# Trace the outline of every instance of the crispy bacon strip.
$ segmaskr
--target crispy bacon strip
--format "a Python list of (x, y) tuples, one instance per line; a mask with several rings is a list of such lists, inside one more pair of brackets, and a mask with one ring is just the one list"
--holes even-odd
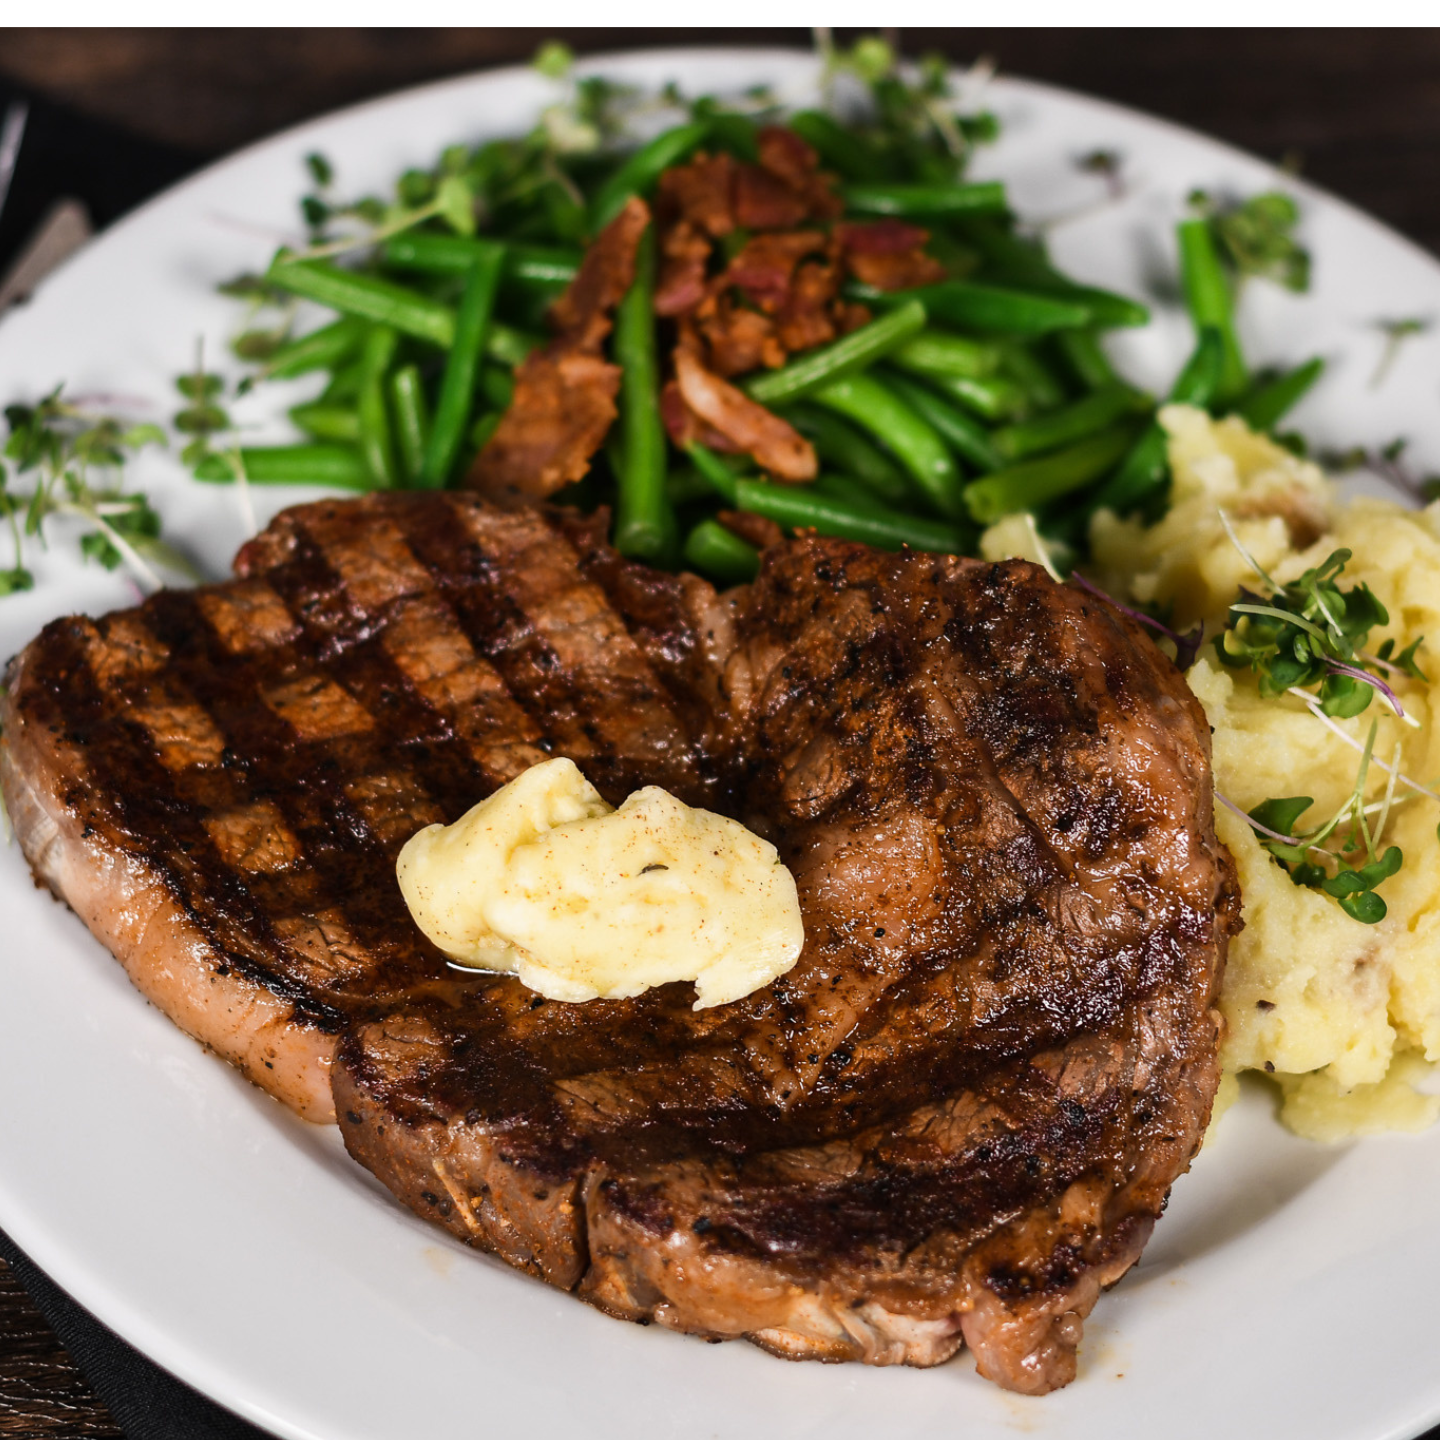
[(654, 301), (655, 313), (661, 316), (676, 316), (691, 310), (705, 298), (707, 291), (706, 265), (711, 251), (711, 242), (690, 221), (680, 220), (664, 233), (661, 244), (661, 263)]
[(803, 258), (826, 248), (826, 238), (822, 232), (810, 230), (785, 233), (759, 235), (749, 240), (729, 263), (723, 281), (741, 290), (749, 300), (767, 313), (775, 313), (785, 302), (797, 266)]
[(687, 406), (676, 381), (672, 379), (662, 387), (660, 398), (661, 415), (669, 437), (678, 448), (683, 449), (692, 442), (696, 442), (720, 453), (739, 453), (738, 447), (728, 438), (702, 420)]
[(515, 505), (537, 502), (584, 476), (618, 413), (616, 403), (621, 377), (620, 368), (591, 353), (553, 348), (531, 354), (517, 370), (514, 397), (494, 435), (478, 456), (466, 481), (467, 488), (482, 491), (497, 502)]
[(688, 164), (673, 167), (662, 174), (657, 189), (657, 211), (667, 224), (674, 218), (685, 222), (713, 238), (722, 238), (735, 230), (734, 191), (737, 163), (730, 155), (722, 153), (712, 156), (700, 151)]
[(798, 482), (814, 479), (818, 469), (814, 448), (786, 422), (704, 367), (690, 349), (682, 345), (675, 353), (676, 378), (682, 399), (694, 414), (756, 460), (757, 465), (779, 479)]
[(849, 273), (856, 279), (886, 291), (904, 289), (939, 282), (945, 278), (946, 272), (942, 264), (922, 251), (930, 236), (925, 230), (896, 219), (883, 219), (875, 222), (843, 225), (837, 228), (836, 235)]
[(587, 249), (578, 274), (551, 308), (550, 319), (557, 332), (556, 346), (598, 354), (600, 346), (612, 327), (612, 312), (634, 280), (637, 247), (651, 217), (645, 200), (633, 196), (612, 222), (604, 228)]
[(724, 378), (763, 367), (777, 368), (785, 363), (788, 352), (777, 337), (774, 320), (758, 311), (743, 308), (735, 304), (728, 295), (720, 294), (698, 312), (697, 329), (707, 345), (710, 368)]
[(637, 247), (651, 216), (644, 201), (634, 197), (589, 247), (577, 276), (550, 311), (558, 335), (545, 350), (531, 354), (516, 371), (514, 396), (492, 437), (478, 455), (464, 484), (504, 504), (536, 503), (584, 476), (615, 418), (621, 371), (601, 357), (601, 345), (612, 327), (613, 310), (633, 282)]
[(785, 127), (769, 126), (761, 130), (758, 139), (758, 156), (761, 168), (780, 179), (790, 190), (803, 199), (808, 217), (812, 219), (834, 219), (843, 212), (843, 203), (834, 190), (834, 177), (818, 170), (818, 155), (799, 135)]
[(719, 523), (743, 540), (762, 551), (772, 546), (784, 544), (785, 533), (777, 522), (754, 513), (722, 509), (716, 514)]

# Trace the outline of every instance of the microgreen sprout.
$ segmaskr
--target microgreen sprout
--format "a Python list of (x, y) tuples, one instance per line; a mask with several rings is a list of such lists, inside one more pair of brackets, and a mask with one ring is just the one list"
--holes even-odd
[(1327, 451), (1319, 457), (1324, 468), (1341, 473), (1362, 469), (1371, 471), (1421, 502), (1428, 504), (1440, 499), (1440, 475), (1418, 475), (1407, 461), (1408, 440), (1403, 437), (1398, 437), (1377, 451), (1356, 447), (1343, 451)]
[(1378, 389), (1387, 377), (1407, 339), (1423, 334), (1430, 329), (1431, 321), (1416, 317), (1377, 321), (1377, 328), (1385, 337), (1382, 353), (1369, 383), (1369, 388)]
[[(13, 405), (4, 410), (9, 432), (0, 461), (0, 512), (5, 518), (14, 548), (14, 566), (0, 572), (0, 596), (31, 588), (34, 578), (24, 564), (24, 543), (29, 537), (45, 542), (45, 521), (56, 515), (81, 520), (87, 528), (79, 543), (82, 554), (111, 570), (123, 564), (145, 585), (157, 590), (162, 582), (151, 562), (198, 580), (194, 566), (160, 538), (160, 519), (145, 495), (121, 489), (123, 465), (145, 445), (166, 445), (164, 431), (154, 424), (128, 424), (113, 416), (96, 416), (65, 400), (59, 388), (33, 406)], [(16, 488), (25, 477), (35, 482), (27, 494)]]
[(1266, 192), (1241, 202), (1225, 203), (1203, 190), (1194, 190), (1189, 197), (1190, 205), (1206, 220), (1218, 250), (1240, 283), (1252, 277), (1264, 278), (1299, 293), (1309, 289), (1311, 258), (1309, 252), (1293, 235), (1300, 216), (1296, 200), (1281, 191)]
[[(1381, 852), (1379, 846), (1394, 805), (1397, 783), (1438, 801), (1439, 795), (1400, 772), (1402, 748), (1397, 742), (1389, 765), (1373, 757), (1379, 720), (1372, 719), (1363, 745), (1336, 722), (1362, 714), (1376, 693), (1384, 696), (1395, 716), (1413, 727), (1419, 723), (1407, 713), (1391, 686), (1373, 671), (1424, 680), (1416, 658), (1421, 639), (1396, 654), (1394, 639), (1385, 640), (1373, 655), (1363, 649), (1373, 627), (1388, 624), (1389, 613), (1364, 583), (1344, 589), (1339, 581), (1352, 552), (1340, 548), (1292, 582), (1281, 585), (1270, 576), (1242, 543), (1224, 510), (1219, 516), (1231, 541), (1269, 593), (1260, 595), (1242, 587), (1215, 642), (1218, 657), (1227, 666), (1254, 670), (1262, 697), (1288, 694), (1300, 700), (1310, 714), (1361, 756), (1352, 792), (1329, 820), (1310, 831), (1296, 832), (1297, 823), (1314, 802), (1309, 796), (1271, 798), (1243, 816), (1263, 838), (1262, 844), (1297, 884), (1330, 894), (1350, 917), (1369, 925), (1384, 919), (1387, 907), (1376, 888), (1403, 866), (1403, 851), (1393, 844)], [(1364, 793), (1372, 766), (1389, 776), (1379, 805), (1367, 804)], [(1221, 802), (1242, 816), (1235, 804), (1220, 795)]]
[(1092, 583), (1078, 571), (1072, 571), (1070, 578), (1072, 582), (1100, 598), (1122, 613), (1171, 640), (1175, 647), (1175, 665), (1184, 672), (1194, 663), (1204, 638), (1204, 623), (1198, 623), (1188, 632), (1178, 632), (1159, 619), (1142, 611), (1123, 604)]
[(950, 181), (961, 177), (976, 146), (994, 140), (999, 134), (999, 120), (988, 111), (962, 115), (956, 108), (947, 59), (937, 54), (926, 55), (913, 65), (901, 63), (897, 31), (859, 37), (849, 49), (835, 46), (829, 27), (815, 27), (815, 44), (823, 63), (822, 85), (827, 95), (833, 95), (836, 77), (851, 75), (868, 93), (872, 115), (866, 123), (848, 124), (898, 173), (919, 181)]
[[(1368, 822), (1364, 794), (1379, 722), (1372, 720), (1362, 750), (1360, 764), (1350, 794), (1328, 821), (1310, 831), (1294, 834), (1298, 819), (1314, 804), (1310, 796), (1274, 798), (1256, 807), (1245, 817), (1264, 838), (1261, 843), (1298, 885), (1319, 890), (1335, 898), (1346, 913), (1362, 923), (1377, 924), (1388, 911), (1384, 900), (1375, 892), (1379, 885), (1402, 869), (1404, 853), (1393, 844), (1380, 854), (1377, 843), (1389, 811), (1388, 801), (1382, 805), (1381, 820), (1372, 830)], [(1336, 845), (1333, 849), (1325, 845), (1333, 837)], [(1387, 792), (1393, 795), (1393, 781)]]
[(1415, 661), (1420, 639), (1393, 659), (1393, 639), (1372, 656), (1363, 650), (1372, 628), (1389, 623), (1389, 613), (1365, 583), (1343, 590), (1338, 581), (1352, 553), (1341, 548), (1294, 581), (1280, 586), (1258, 563), (1241, 542), (1224, 511), (1219, 515), (1233, 544), (1271, 593), (1265, 596), (1242, 587), (1214, 644), (1221, 662), (1232, 668), (1251, 668), (1258, 676), (1261, 697), (1272, 698), (1292, 690), (1307, 696), (1326, 716), (1348, 718), (1361, 714), (1378, 692), (1389, 704), (1396, 717), (1414, 725), (1392, 687), (1372, 672), (1372, 668), (1424, 678)]

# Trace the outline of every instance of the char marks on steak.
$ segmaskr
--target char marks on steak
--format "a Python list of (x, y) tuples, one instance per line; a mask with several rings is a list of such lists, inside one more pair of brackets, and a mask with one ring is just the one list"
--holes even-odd
[[(452, 495), (390, 495), (290, 510), (240, 554), (239, 579), (107, 617), (52, 624), (11, 668), (0, 773), (27, 856), (169, 1014), (291, 1105), (323, 1119), (331, 1086), (347, 1146), (402, 1199), (467, 1240), (611, 1312), (715, 1337), (743, 1336), (783, 1356), (935, 1364), (968, 1341), (983, 1374), (1035, 1394), (1071, 1379), (1083, 1315), (1132, 1262), (1203, 1134), (1217, 1082), (1215, 1001), (1238, 903), (1230, 864), (1212, 829), (1207, 726), (1178, 672), (1124, 615), (1020, 561), (998, 565), (804, 538), (772, 548), (755, 585), (729, 594), (620, 561), (592, 525)], [(570, 754), (612, 802), (646, 782), (741, 819), (777, 844), (799, 885), (807, 945), (791, 973), (741, 1002), (696, 1013), (690, 985), (668, 985), (630, 1001), (546, 1002), (507, 977), (457, 977), (409, 921), (392, 875), (396, 850), (421, 823), (454, 817), (544, 754)]]

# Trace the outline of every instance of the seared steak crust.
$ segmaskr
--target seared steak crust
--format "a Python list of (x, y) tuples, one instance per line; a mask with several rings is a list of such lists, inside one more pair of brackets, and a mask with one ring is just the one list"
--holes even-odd
[[(291, 510), (240, 554), (238, 580), (106, 618), (52, 625), (12, 668), (0, 764), (28, 856), (168, 1012), (282, 1098), (320, 1119), (327, 1061), (346, 1145), (404, 1201), (473, 1243), (618, 1315), (756, 1343), (785, 1356), (935, 1364), (967, 1341), (991, 1379), (1036, 1394), (1071, 1379), (1082, 1316), (1134, 1260), (1204, 1131), (1217, 1081), (1215, 1000), (1237, 908), (1231, 866), (1212, 828), (1207, 728), (1179, 673), (1123, 615), (1021, 562), (996, 565), (804, 539), (774, 549), (756, 585), (721, 599), (694, 577), (669, 577), (618, 561), (593, 527), (455, 496), (386, 496)], [(741, 819), (775, 842), (796, 875), (808, 939), (795, 970), (745, 1001), (695, 1013), (689, 985), (578, 1006), (545, 1001), (507, 977), (457, 977), (410, 923), (392, 876), (395, 852), (420, 824), (454, 817), (536, 759), (570, 754), (612, 801), (648, 782)], [(125, 928), (102, 904), (123, 869), (165, 924)]]
[[(123, 963), (140, 989), (184, 1028), (311, 1120), (334, 1119), (328, 1071), (337, 1037), (352, 1014), (448, 981), (443, 957), (417, 932), (398, 895), (393, 868), (400, 846), (421, 825), (452, 818), (549, 753), (571, 755), (615, 802), (641, 783), (660, 783), (699, 804), (709, 791), (673, 700), (599, 587), (586, 579), (563, 526), (534, 512), (506, 513), (471, 498), (378, 496), (290, 510), (238, 555), (237, 580), (192, 591), (163, 592), (132, 611), (53, 622), (10, 666), (1, 707), (0, 780), (18, 835), (37, 876), (68, 902)], [(593, 545), (584, 526), (572, 528), (577, 545)]]

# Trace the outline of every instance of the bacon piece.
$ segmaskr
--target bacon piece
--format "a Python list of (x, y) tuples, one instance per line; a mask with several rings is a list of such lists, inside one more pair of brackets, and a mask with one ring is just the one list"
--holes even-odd
[(839, 335), (848, 334), (866, 324), (872, 319), (872, 313), (868, 307), (862, 304), (847, 302), (843, 300), (837, 300), (832, 304), (831, 313)]
[(721, 509), (716, 515), (719, 523), (738, 537), (762, 551), (770, 547), (784, 543), (784, 532), (778, 523), (771, 519), (751, 512), (728, 510)]
[(725, 281), (743, 291), (748, 299), (768, 313), (775, 313), (785, 302), (796, 266), (805, 256), (825, 249), (826, 237), (819, 231), (799, 231), (788, 233), (759, 235), (749, 240), (730, 262), (725, 273)]
[(741, 227), (752, 230), (781, 230), (795, 228), (808, 218), (809, 206), (806, 196), (794, 190), (784, 181), (769, 171), (758, 166), (742, 165), (737, 168), (734, 212), (736, 221)]
[(673, 216), (690, 224), (713, 238), (721, 238), (735, 230), (734, 195), (737, 164), (729, 154), (709, 155), (701, 151), (687, 164), (670, 168), (661, 175), (657, 190), (657, 211), (666, 218)]
[(761, 166), (781, 179), (794, 190), (803, 191), (818, 170), (818, 157), (813, 148), (794, 131), (780, 126), (765, 126), (757, 136), (758, 159)]
[(689, 221), (681, 220), (664, 233), (661, 244), (662, 261), (653, 305), (657, 315), (676, 316), (691, 310), (706, 297), (706, 265), (711, 249), (711, 242)]
[(466, 482), (467, 488), (482, 491), (499, 503), (535, 503), (584, 476), (616, 416), (621, 369), (596, 355), (572, 349), (552, 349), (532, 353), (516, 371), (514, 396), (493, 436), (477, 457)]
[(838, 226), (836, 233), (849, 273), (862, 282), (887, 291), (911, 288), (944, 280), (946, 272), (942, 264), (922, 251), (930, 236), (925, 230), (896, 219), (884, 219), (869, 223)]
[(711, 367), (717, 374), (727, 377), (760, 368), (777, 368), (785, 363), (787, 350), (776, 334), (775, 322), (762, 313), (735, 305), (728, 297), (720, 296), (698, 317), (698, 329), (706, 343)]
[(588, 247), (577, 276), (551, 308), (550, 319), (557, 332), (557, 345), (596, 353), (612, 326), (612, 312), (634, 280), (636, 250), (651, 217), (646, 201), (633, 196), (613, 221), (608, 224)]
[(763, 128), (758, 137), (758, 156), (761, 167), (782, 180), (791, 190), (805, 201), (808, 216), (813, 219), (830, 219), (838, 217), (843, 211), (843, 203), (833, 189), (834, 177), (819, 171), (817, 153), (796, 133), (783, 127), (771, 126)]
[(837, 266), (806, 264), (798, 269), (777, 322), (777, 334), (781, 345), (790, 353), (806, 350), (828, 342), (836, 337), (836, 327), (828, 310), (838, 291), (840, 276)]
[(680, 393), (689, 409), (754, 458), (759, 466), (779, 479), (799, 482), (813, 479), (818, 469), (814, 448), (785, 421), (745, 395), (741, 391), (708, 370), (684, 344), (675, 351), (676, 377)]
[(612, 312), (634, 280), (636, 250), (651, 216), (644, 201), (634, 197), (590, 245), (576, 278), (550, 310), (558, 335), (545, 350), (533, 353), (516, 370), (514, 395), (492, 437), (477, 456), (465, 482), (466, 488), (482, 491), (503, 504), (540, 502), (563, 486), (583, 477), (615, 418), (621, 371), (600, 356), (601, 344), (612, 327)]
[(739, 447), (727, 437), (707, 424), (687, 406), (676, 381), (672, 379), (662, 387), (660, 399), (660, 412), (669, 437), (677, 447), (683, 449), (693, 441), (721, 453), (739, 453)]

